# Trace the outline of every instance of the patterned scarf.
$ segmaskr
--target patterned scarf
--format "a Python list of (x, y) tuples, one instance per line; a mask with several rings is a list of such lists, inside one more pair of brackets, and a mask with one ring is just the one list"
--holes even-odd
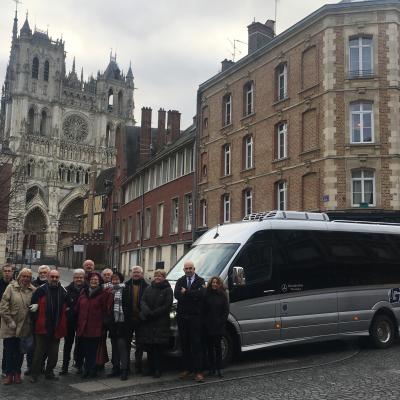
[(124, 322), (124, 317), (122, 305), (122, 291), (125, 286), (124, 282), (121, 284), (115, 285), (113, 286), (114, 294), (114, 304), (113, 308), (114, 314), (114, 321), (117, 322)]

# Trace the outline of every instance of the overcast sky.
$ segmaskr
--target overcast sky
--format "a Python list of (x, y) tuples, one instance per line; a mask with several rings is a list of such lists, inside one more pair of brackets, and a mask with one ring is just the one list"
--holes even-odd
[[(24, 0), (19, 7), (19, 30), (25, 19), (25, 14), (28, 9), (30, 26), (43, 30), (48, 30), (53, 39), (64, 37), (67, 54), (67, 72), (71, 67), (75, 55), (78, 72), (83, 66), (85, 78), (107, 68), (111, 47), (117, 54), (117, 61), (121, 69), (126, 72), (131, 60), (135, 82), (135, 117), (139, 122), (142, 105), (153, 107), (153, 126), (157, 125), (156, 112), (160, 107), (179, 110), (182, 114), (182, 128), (188, 127), (195, 113), (196, 93), (199, 84), (219, 72), (221, 61), (226, 58), (231, 59), (233, 50), (231, 42), (235, 39), (247, 43), (247, 25), (254, 20), (264, 22), (268, 19), (275, 19), (275, 0), (109, 0), (64, 0), (60, 1), (38, 0)], [(277, 19), (277, 33), (281, 32), (328, 2), (323, 0), (278, 0)], [(4, 80), (6, 66), (8, 61), (15, 4), (12, 0), (0, 0), (1, 7), (0, 20), (0, 80)], [(247, 54), (247, 45), (238, 43), (237, 60)]]

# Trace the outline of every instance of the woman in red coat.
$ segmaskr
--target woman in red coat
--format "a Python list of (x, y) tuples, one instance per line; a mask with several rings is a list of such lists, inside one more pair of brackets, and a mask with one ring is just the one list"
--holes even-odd
[(77, 337), (81, 338), (84, 363), (83, 378), (96, 376), (96, 356), (97, 352), (103, 332), (103, 323), (110, 315), (112, 308), (112, 295), (110, 291), (104, 290), (101, 284), (101, 278), (100, 274), (96, 272), (91, 272), (88, 277), (89, 281), (89, 286), (85, 288), (80, 296), (76, 305), (77, 319)]

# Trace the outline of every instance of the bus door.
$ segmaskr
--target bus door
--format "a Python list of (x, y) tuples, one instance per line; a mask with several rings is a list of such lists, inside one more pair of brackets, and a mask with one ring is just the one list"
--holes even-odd
[(243, 248), (231, 266), (229, 278), (230, 294), (230, 312), (238, 322), (241, 330), (242, 340), (242, 346), (251, 346), (275, 340), (279, 340), (280, 336), (279, 304), (279, 296), (276, 275), (273, 265), (273, 249), (269, 231), (260, 231), (255, 234)]
[(335, 271), (329, 269), (329, 264), (326, 258), (326, 247), (324, 243), (325, 231), (293, 230), (276, 230), (276, 249), (275, 264), (279, 272), (279, 287), (281, 295), (280, 303), (281, 331), (282, 340), (298, 339), (334, 335), (338, 334), (338, 304), (335, 278)]

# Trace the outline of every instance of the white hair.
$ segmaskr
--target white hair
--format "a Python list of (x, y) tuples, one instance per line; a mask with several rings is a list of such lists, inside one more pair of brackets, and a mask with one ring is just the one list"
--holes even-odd
[(76, 268), (78, 269), (74, 269), (73, 274), (73, 276), (76, 275), (80, 274), (85, 275), (85, 273), (84, 269), (80, 268)]
[(103, 275), (104, 273), (109, 272), (113, 273), (113, 271), (109, 268), (107, 268), (103, 270), (101, 274)]
[(42, 270), (47, 270), (45, 271), (50, 272), (51, 268), (47, 265), (41, 265), (40, 267), (39, 265), (38, 272), (38, 273)]
[(139, 270), (142, 274), (143, 272), (143, 268), (140, 266), (136, 265), (131, 267), (131, 272), (133, 272), (133, 270)]

